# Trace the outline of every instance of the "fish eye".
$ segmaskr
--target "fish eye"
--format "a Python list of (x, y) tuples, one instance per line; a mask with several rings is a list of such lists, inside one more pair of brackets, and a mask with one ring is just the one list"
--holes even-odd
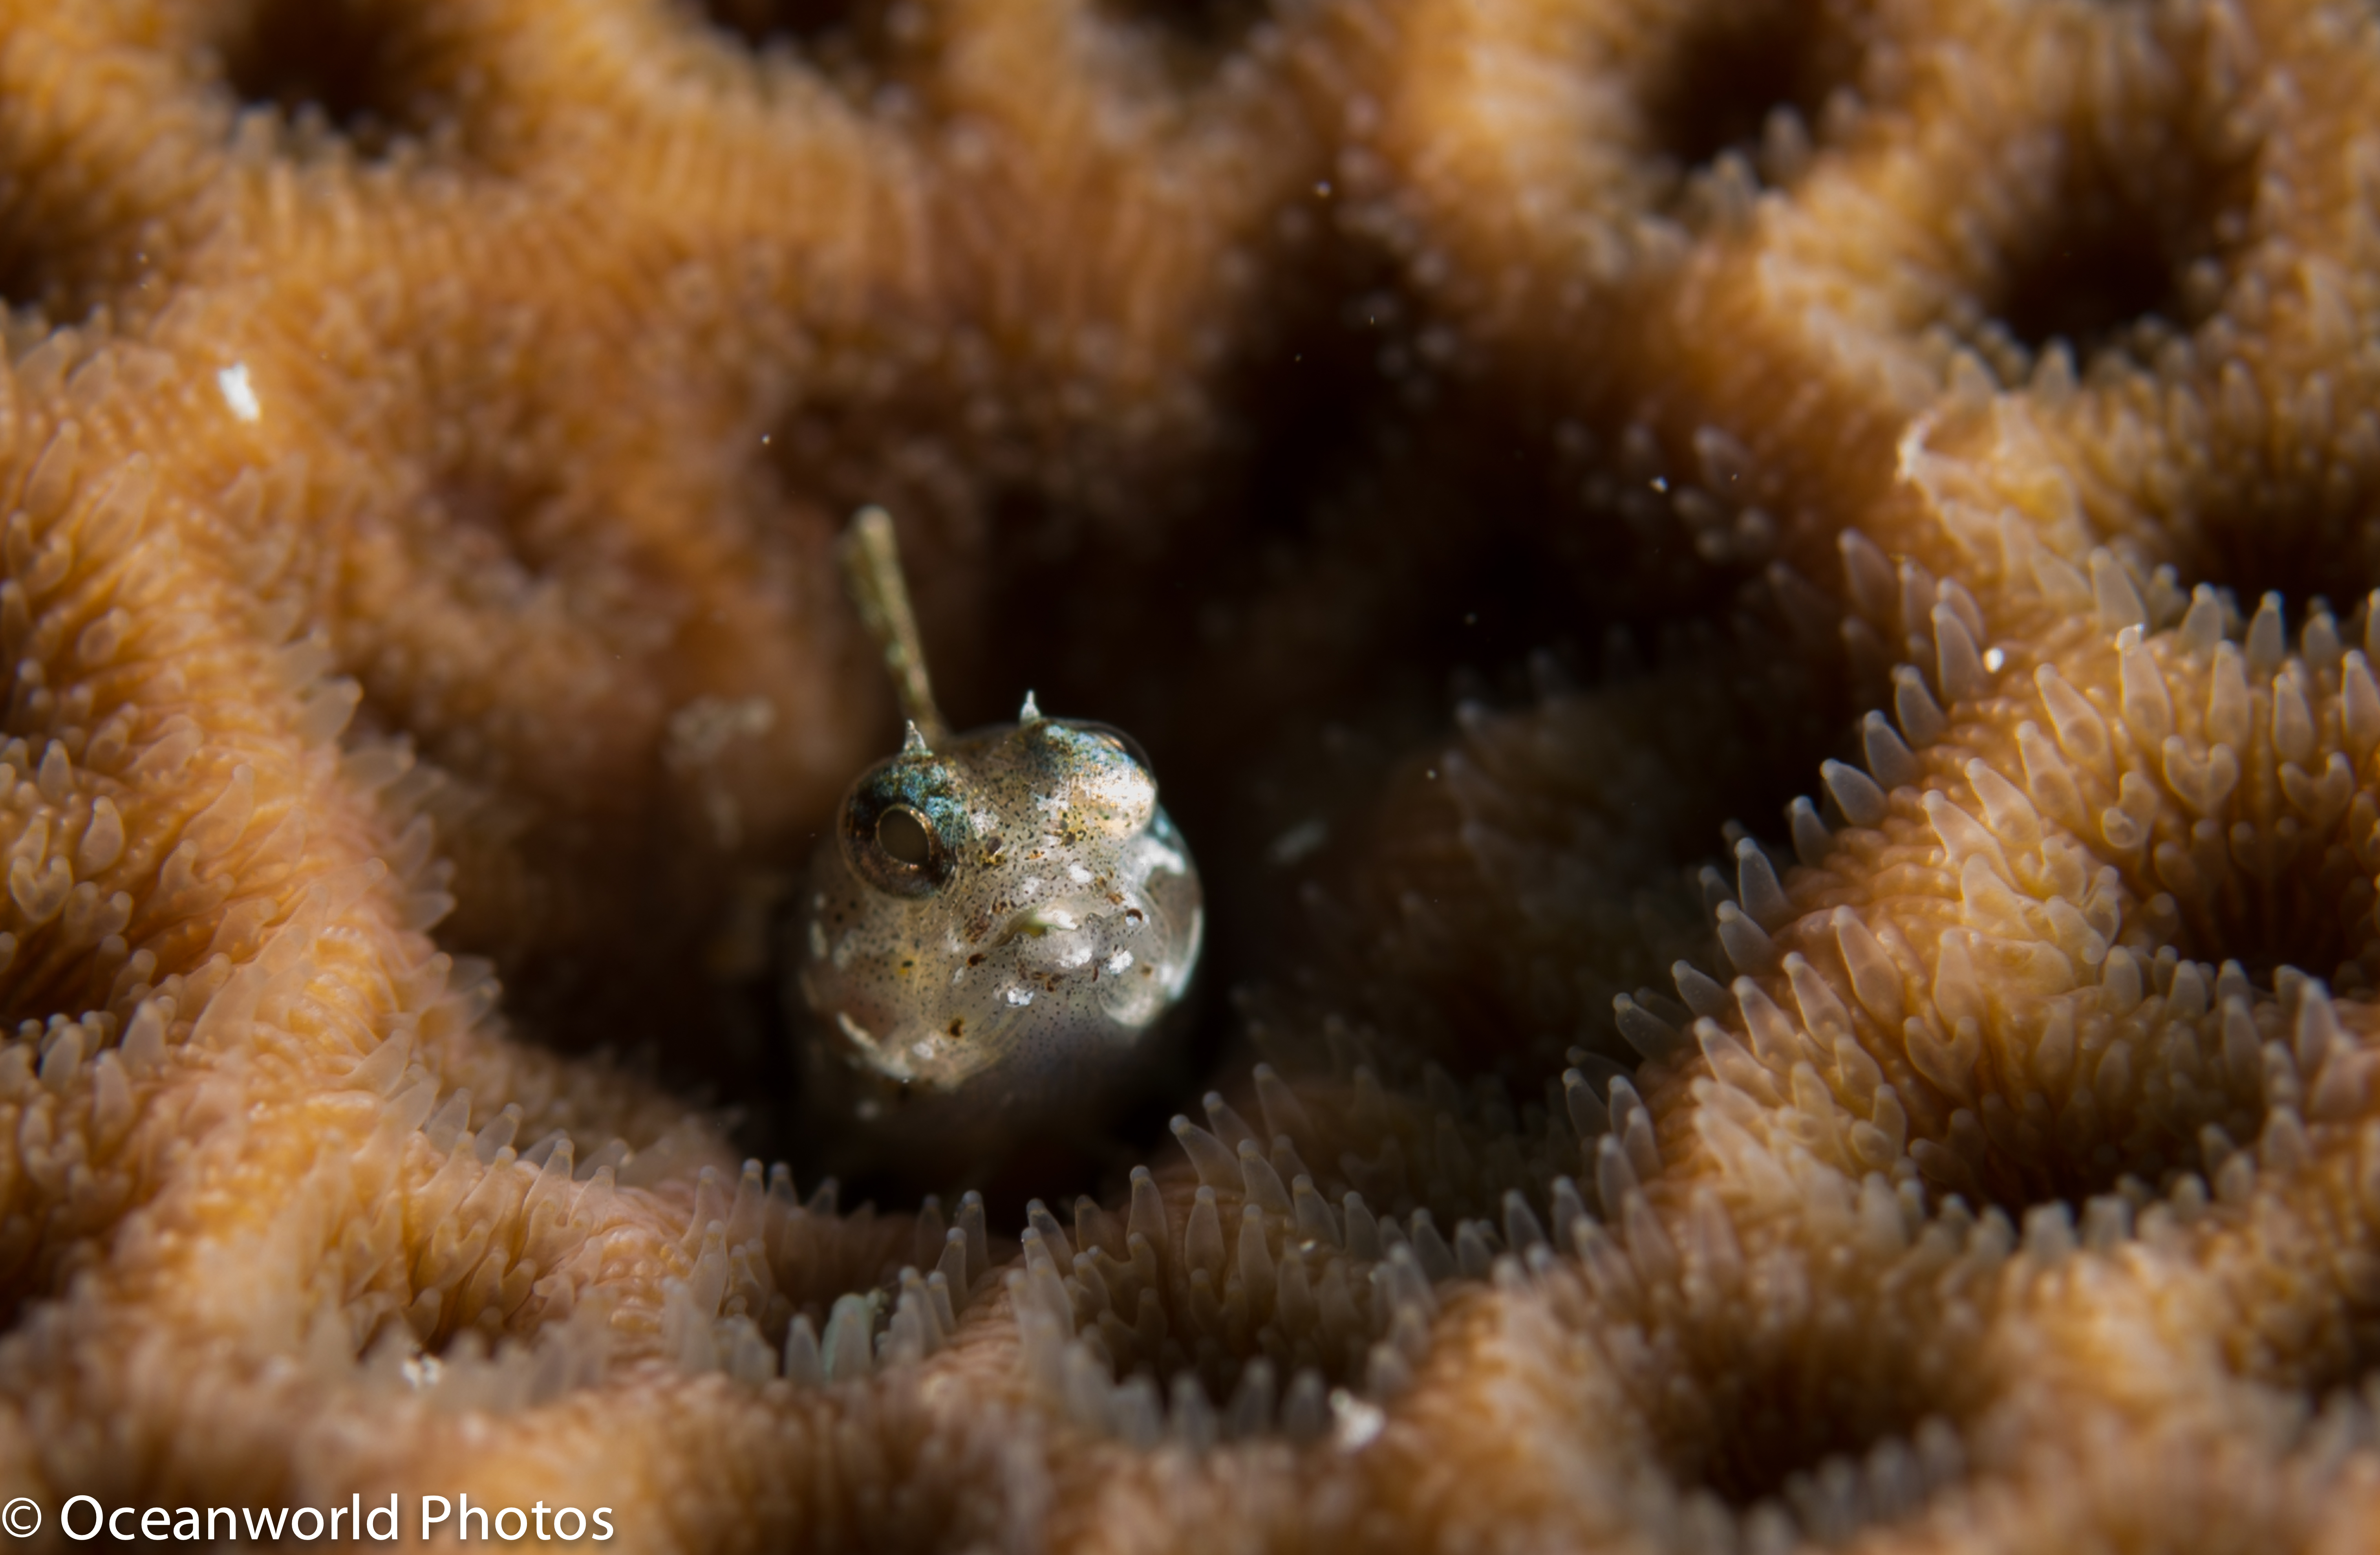
[(949, 833), (952, 825), (965, 825), (949, 816), (948, 772), (895, 761), (862, 778), (847, 795), (838, 819), (838, 839), (845, 863), (860, 880), (881, 893), (908, 899), (927, 898), (941, 890), (954, 876), (964, 846)]
[(878, 819), (875, 833), (877, 845), (900, 864), (921, 868), (929, 862), (932, 844), (930, 833), (923, 818), (908, 807), (897, 806), (886, 809)]

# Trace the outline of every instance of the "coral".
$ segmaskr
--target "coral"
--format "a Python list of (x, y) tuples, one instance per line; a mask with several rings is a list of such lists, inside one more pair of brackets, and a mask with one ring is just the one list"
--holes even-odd
[[(106, 0), (0, 7), (0, 1497), (250, 1508), (468, 1492), (478, 1503), (601, 1506), (634, 1547), (2301, 1549), (2358, 1541), (2380, 1484), (2380, 574), (2378, 30), (2367, 8), (2306, 0), (1828, 4), (1512, 0), (1234, 4)], [(830, 537), (862, 501), (899, 514), (926, 635), (960, 723), (1004, 716), (1021, 691), (1142, 736), (1211, 888), (1210, 988), (1165, 1112), (945, 1181), (852, 1183), (795, 1123), (771, 925), (839, 791), (891, 740), (891, 700), (836, 585)]]

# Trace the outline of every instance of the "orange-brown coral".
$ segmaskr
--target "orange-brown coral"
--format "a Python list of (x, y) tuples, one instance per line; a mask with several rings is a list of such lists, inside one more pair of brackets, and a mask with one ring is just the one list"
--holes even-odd
[[(435, 1495), (605, 1508), (637, 1548), (1245, 1545), (2262, 1549), (2355, 1543), (2380, 1476), (2368, 1373), (2380, 1325), (2380, 1101), (2373, 1083), (2380, 613), (2374, 606), (2380, 39), (2364, 9), (2298, 0), (2145, 5), (1393, 0), (1158, 11), (1094, 5), (112, 0), (0, 14), (0, 288), (15, 310), (0, 396), (4, 1051), (0, 1049), (0, 1486), (42, 1505), (252, 1507)], [(788, 1034), (768, 991), (771, 905), (890, 708), (824, 562), (828, 535), (861, 500), (896, 507), (953, 710), (989, 717), (1023, 687), (1147, 737), (1215, 892), (1213, 990), (1176, 1116), (857, 1210), (733, 1147), (836, 1166), (787, 1124)]]

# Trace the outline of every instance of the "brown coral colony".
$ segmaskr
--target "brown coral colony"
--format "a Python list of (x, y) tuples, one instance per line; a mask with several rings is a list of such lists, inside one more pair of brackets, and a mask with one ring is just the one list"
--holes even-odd
[[(0, 1497), (319, 1506), (401, 1493), (605, 1507), (637, 1548), (1028, 1547), (2286, 1549), (2356, 1542), (2376, 1509), (2380, 1333), (2380, 20), (2322, 0), (1674, 5), (1625, 0), (1296, 0), (1269, 7), (1014, 0), (826, 6), (740, 0), (109, 0), (0, 9)], [(789, 883), (853, 775), (892, 746), (891, 704), (828, 553), (853, 508), (897, 512), (926, 640), (956, 724), (1003, 718), (1023, 685), (1145, 739), (1208, 883), (1208, 986), (1188, 1058), (1150, 1075), (1157, 1109), (950, 1171), (853, 1179), (802, 1120), (776, 960)]]

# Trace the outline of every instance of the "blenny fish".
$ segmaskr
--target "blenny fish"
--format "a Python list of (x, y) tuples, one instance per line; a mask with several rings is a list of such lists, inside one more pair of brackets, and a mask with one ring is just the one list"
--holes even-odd
[(888, 515), (872, 507), (860, 512), (838, 547), (856, 604), (882, 651), (907, 722), (903, 747), (854, 781), (801, 885), (792, 953), (793, 980), (808, 1017), (804, 1080), (813, 1123), (942, 1161), (996, 1156), (1041, 1128), (1080, 1129), (1148, 1066), (1161, 1029), (1190, 987), (1203, 940), (1202, 888), (1187, 846), (1163, 808), (1148, 758), (1129, 735), (1099, 722), (1045, 716), (1027, 691), (1016, 721), (953, 735), (935, 705)]

